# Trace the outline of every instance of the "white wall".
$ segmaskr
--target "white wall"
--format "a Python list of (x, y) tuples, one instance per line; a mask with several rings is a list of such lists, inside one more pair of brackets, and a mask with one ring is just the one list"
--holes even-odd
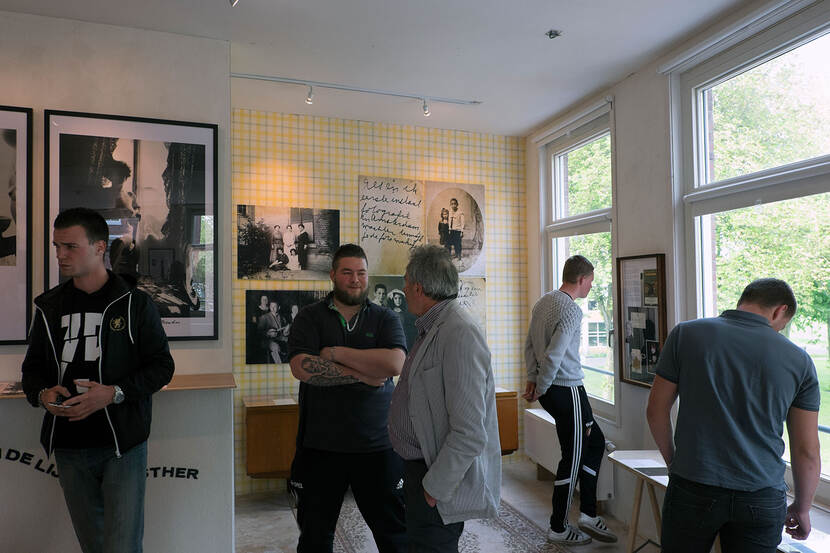
[[(43, 210), (43, 109), (53, 109), (213, 123), (218, 124), (219, 218), (217, 232), (220, 242), (219, 341), (173, 342), (171, 346), (179, 374), (196, 373), (230, 372), (232, 355), (231, 296), (221, 292), (230, 289), (230, 231), (231, 203), (228, 155), (230, 110), (229, 73), (230, 55), (228, 42), (82, 22), (5, 12), (0, 13), (0, 105), (33, 107), (33, 202), (32, 207), (33, 245), (33, 291), (35, 296), (43, 290), (44, 215)], [(0, 347), (0, 380), (19, 380), (19, 369), (26, 346)]]
[[(216, 390), (166, 391), (157, 394), (153, 403), (154, 428), (148, 443), (148, 475), (146, 492), (144, 549), (149, 553), (160, 552), (191, 553), (213, 552), (230, 553), (234, 548), (233, 489), (233, 391), (229, 389)], [(5, 552), (80, 553), (54, 466), (54, 456), (47, 457), (39, 442), (42, 410), (35, 410), (23, 399), (0, 399), (0, 421), (19, 421), (0, 434), (0, 485), (6, 505), (0, 520), (1, 550)]]

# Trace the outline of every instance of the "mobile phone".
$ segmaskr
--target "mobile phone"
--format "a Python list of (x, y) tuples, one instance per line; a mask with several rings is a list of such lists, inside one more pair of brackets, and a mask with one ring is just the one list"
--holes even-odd
[(54, 402), (47, 402), (50, 406), (62, 408), (67, 408), (72, 407), (67, 405), (63, 405), (63, 401), (69, 398), (63, 398), (65, 397), (59, 395)]

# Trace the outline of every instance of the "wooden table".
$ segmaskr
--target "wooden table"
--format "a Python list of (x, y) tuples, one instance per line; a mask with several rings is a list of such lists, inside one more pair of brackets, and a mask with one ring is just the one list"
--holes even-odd
[[(644, 483), (648, 491), (653, 517), (656, 525), (658, 538), (660, 540), (661, 524), (661, 512), (655, 492), (655, 485), (666, 488), (668, 484), (668, 469), (658, 450), (621, 450), (610, 453), (608, 458), (618, 466), (633, 474), (636, 478), (635, 493), (626, 551), (628, 553), (634, 553), (639, 519), (643, 488)], [(637, 551), (650, 542), (656, 545), (652, 540), (648, 540), (636, 549)]]
[[(652, 513), (656, 527), (658, 539), (661, 539), (661, 510), (655, 492), (655, 486), (665, 489), (668, 484), (668, 469), (659, 451), (655, 450), (621, 450), (610, 453), (608, 457), (614, 463), (632, 474), (636, 477), (635, 494), (629, 531), (626, 553), (634, 553), (649, 543), (660, 546), (649, 539), (635, 549), (635, 545), (638, 527), (643, 487), (644, 483), (648, 491)], [(719, 538), (715, 539), (714, 549), (716, 553), (721, 553)]]

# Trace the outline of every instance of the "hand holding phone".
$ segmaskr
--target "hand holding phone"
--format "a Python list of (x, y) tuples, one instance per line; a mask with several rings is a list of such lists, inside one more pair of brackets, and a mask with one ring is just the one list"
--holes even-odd
[(63, 405), (63, 401), (68, 398), (63, 397), (65, 396), (58, 395), (54, 401), (48, 402), (47, 403), (51, 406), (65, 409), (71, 407), (67, 405)]

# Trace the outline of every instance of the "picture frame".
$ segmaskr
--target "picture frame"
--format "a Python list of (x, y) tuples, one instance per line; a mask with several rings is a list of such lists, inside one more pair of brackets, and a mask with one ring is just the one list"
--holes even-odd
[(621, 365), (620, 377), (623, 382), (650, 388), (654, 379), (658, 359), (667, 335), (666, 304), (665, 254), (650, 254), (617, 258), (618, 314), (619, 357)]
[(47, 290), (61, 282), (51, 243), (53, 222), (59, 211), (78, 206), (90, 207), (103, 215), (111, 229), (104, 262), (116, 273), (129, 275), (137, 281), (137, 287), (151, 296), (159, 310), (169, 340), (218, 340), (218, 199), (218, 126), (214, 124), (52, 110), (45, 110), (45, 130), (44, 171), (45, 195), (45, 285)]
[(0, 321), (0, 345), (26, 344), (32, 312), (32, 244), (31, 235), (32, 177), (32, 133), (33, 109), (24, 107), (0, 106), (0, 291), (0, 300), (3, 306), (3, 316)]

